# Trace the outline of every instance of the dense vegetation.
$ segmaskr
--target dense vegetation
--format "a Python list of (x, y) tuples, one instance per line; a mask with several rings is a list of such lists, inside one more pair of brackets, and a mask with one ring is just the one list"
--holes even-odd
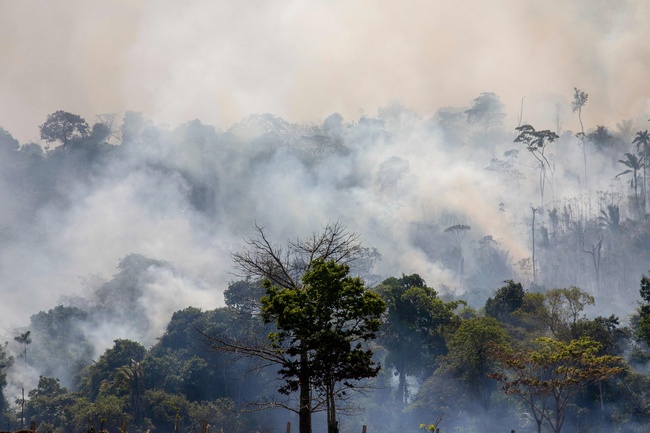
[[(326, 221), (346, 218), (342, 207), (353, 208), (372, 194), (375, 215), (363, 221), (375, 235), (369, 244), (355, 246), (354, 260), (341, 266), (322, 253), (290, 262), (289, 280), (273, 280), (273, 272), (250, 272), (235, 276), (227, 287), (209, 287), (224, 294), (224, 305), (215, 309), (184, 304), (181, 280), (200, 286), (202, 276), (161, 257), (151, 258), (137, 252), (120, 257), (116, 274), (108, 279), (95, 275), (84, 277), (82, 294), (64, 296), (47, 310), (29, 312), (29, 323), (7, 334), (0, 350), (1, 425), (13, 430), (34, 419), (42, 432), (84, 431), (91, 426), (116, 431), (126, 422), (127, 431), (198, 432), (206, 420), (213, 432), (283, 431), (287, 420), (298, 426), (296, 415), (273, 407), (314, 412), (313, 431), (358, 431), (363, 423), (372, 432), (416, 431), (421, 423), (437, 423), (442, 431), (647, 431), (650, 426), (650, 280), (650, 233), (646, 165), (650, 152), (648, 130), (635, 130), (634, 121), (621, 121), (616, 132), (604, 126), (583, 127), (588, 95), (575, 88), (571, 108), (580, 118), (581, 132), (541, 129), (521, 122), (510, 132), (503, 127), (505, 116), (498, 95), (482, 93), (469, 108), (445, 108), (429, 119), (395, 104), (381, 110), (377, 117), (346, 123), (334, 113), (320, 125), (294, 125), (270, 115), (252, 116), (224, 132), (195, 120), (171, 130), (153, 124), (138, 113), (128, 112), (119, 127), (114, 115), (101, 115), (92, 126), (79, 116), (59, 110), (49, 116), (40, 128), (42, 141), (54, 147), (20, 143), (0, 128), (2, 194), (9, 205), (1, 221), (0, 246), (14, 252), (18, 244), (47, 249), (51, 227), (43, 224), (44, 215), (63, 215), (79, 203), (91, 207), (92, 191), (122, 188), (124, 178), (139, 185), (132, 193), (152, 221), (182, 212), (184, 224), (203, 229), (192, 241), (199, 244), (224, 232), (208, 223), (214, 220), (244, 238), (258, 215), (257, 200), (280, 216), (295, 214), (319, 200), (320, 187), (326, 186)], [(410, 143), (428, 157), (427, 144), (446, 157), (450, 171), (460, 160), (491, 186), (489, 200), (449, 198), (428, 210), (415, 160), (404, 159), (390, 144)], [(280, 183), (292, 171), (300, 172), (301, 185), (287, 184), (303, 193), (300, 207), (278, 199), (263, 188), (269, 177)], [(382, 241), (378, 233), (394, 237), (378, 219), (397, 220), (395, 209), (418, 208), (424, 216), (406, 221), (398, 232), (406, 238)], [(282, 363), (241, 350), (222, 351), (215, 341), (245, 343), (286, 355)], [(363, 309), (371, 314), (358, 335), (348, 331)], [(302, 239), (287, 227), (259, 233)], [(467, 191), (462, 180), (445, 185), (461, 198)], [(261, 246), (284, 257), (275, 240), (262, 238)], [(334, 305), (327, 288), (333, 286), (346, 302)], [(295, 314), (310, 301), (314, 308), (297, 320)], [(354, 229), (364, 234), (364, 227), (356, 216)], [(253, 256), (234, 255), (236, 265)], [(311, 364), (299, 362), (309, 348)], [(395, 272), (396, 267), (409, 265), (408, 273)], [(310, 392), (298, 395), (306, 382)], [(299, 239), (287, 245), (304, 247)], [(170, 317), (166, 305), (175, 305)]]

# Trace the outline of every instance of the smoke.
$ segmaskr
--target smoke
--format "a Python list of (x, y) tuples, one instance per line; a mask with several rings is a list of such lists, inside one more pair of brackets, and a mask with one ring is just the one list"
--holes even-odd
[[(614, 2), (577, 0), (561, 6), (538, 0), (519, 2), (505, 0), (483, 3), (467, 0), (452, 2), (412, 1), (405, 5), (389, 1), (257, 1), (244, 4), (221, 1), (208, 3), (196, 0), (181, 3), (170, 1), (104, 1), (81, 5), (71, 1), (42, 4), (19, 2), (4, 4), (0, 16), (0, 52), (4, 66), (0, 72), (0, 120), (22, 142), (39, 138), (35, 126), (59, 108), (89, 117), (98, 113), (140, 111), (162, 123), (178, 124), (194, 117), (225, 128), (252, 112), (270, 112), (294, 122), (316, 121), (335, 111), (349, 119), (358, 117), (360, 110), (372, 111), (396, 97), (418, 112), (431, 113), (439, 107), (470, 100), (483, 91), (499, 93), (511, 113), (518, 113), (521, 97), (526, 97), (525, 115), (531, 123), (553, 123), (553, 115), (533, 112), (546, 95), (570, 95), (574, 85), (588, 92), (597, 105), (589, 106), (583, 114), (591, 125), (635, 117), (649, 109), (646, 85), (649, 31), (643, 19), (649, 12), (647, 2), (636, 0)], [(574, 117), (569, 127), (577, 129)], [(517, 123), (513, 115), (508, 125)]]
[[(544, 210), (540, 210), (538, 223), (548, 225), (548, 210), (570, 208), (577, 220), (585, 223), (610, 204), (621, 205), (622, 219), (630, 217), (627, 183), (615, 175), (623, 171), (615, 156), (589, 151), (586, 179), (581, 142), (568, 132), (580, 128), (569, 104), (575, 85), (590, 94), (582, 115), (588, 130), (630, 118), (635, 128), (646, 128), (648, 101), (648, 5), (641, 1), (575, 1), (557, 7), (541, 1), (452, 2), (318, 1), (191, 2), (118, 1), (3, 4), (0, 16), (0, 124), (23, 143), (38, 142), (38, 127), (48, 114), (60, 109), (84, 115), (89, 122), (99, 113), (143, 112), (146, 118), (133, 139), (92, 164), (80, 160), (55, 170), (56, 164), (1, 166), (0, 199), (7, 207), (0, 217), (0, 327), (8, 340), (29, 324), (30, 316), (62, 304), (102, 306), (101, 292), (121, 286), (135, 297), (85, 329), (95, 359), (117, 338), (129, 338), (150, 346), (160, 336), (174, 311), (191, 306), (209, 310), (223, 305), (222, 292), (234, 278), (230, 252), (241, 247), (256, 223), (278, 244), (307, 235), (331, 221), (340, 221), (383, 257), (371, 271), (377, 279), (418, 272), (430, 285), (458, 295), (475, 287), (489, 294), (506, 277), (533, 280), (514, 264), (531, 256), (531, 208), (540, 207), (539, 165), (526, 149), (514, 143), (514, 128), (520, 120), (563, 135), (546, 153), (554, 168), (548, 175)], [(501, 125), (469, 124), (464, 112), (483, 91), (499, 94), (507, 115)], [(459, 223), (471, 227), (460, 249), (446, 229)], [(133, 255), (151, 260), (130, 275), (124, 259)], [(37, 372), (24, 368), (14, 384), (36, 380)], [(457, 275), (458, 263), (465, 267), (465, 277), (478, 285), (464, 288)], [(495, 260), (492, 269), (479, 260), (489, 246)], [(624, 292), (621, 311), (631, 312), (632, 296)], [(626, 271), (637, 279), (636, 261)], [(623, 278), (616, 290), (631, 286)], [(485, 170), (494, 163), (502, 170)]]

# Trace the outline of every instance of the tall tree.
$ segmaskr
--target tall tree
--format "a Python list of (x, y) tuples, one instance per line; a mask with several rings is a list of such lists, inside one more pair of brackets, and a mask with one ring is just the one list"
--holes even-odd
[(106, 381), (102, 383), (104, 388), (109, 387), (115, 390), (127, 393), (130, 401), (129, 410), (136, 424), (139, 424), (143, 418), (143, 409), (142, 399), (144, 391), (144, 374), (141, 362), (131, 359), (129, 363), (120, 367), (115, 370), (111, 381)]
[(81, 116), (60, 110), (47, 116), (46, 122), (39, 127), (41, 138), (49, 143), (59, 141), (64, 147), (75, 138), (82, 138), (88, 136), (90, 129), (87, 123)]
[(27, 363), (27, 345), (29, 345), (32, 341), (30, 336), (32, 331), (28, 330), (26, 332), (14, 337), (14, 340), (20, 344), (23, 345), (24, 353), (23, 351), (24, 361), (26, 365)]
[(439, 298), (435, 290), (427, 286), (424, 280), (417, 273), (399, 278), (392, 277), (385, 280), (375, 289), (382, 297), (387, 304), (387, 313), (384, 321), (381, 343), (389, 352), (385, 361), (388, 366), (394, 368), (399, 379), (397, 392), (399, 406), (403, 407), (409, 403), (412, 397), (407, 380), (407, 375), (413, 375), (422, 370), (426, 364), (447, 352), (445, 336), (458, 327), (460, 320), (454, 312), (462, 302), (456, 301), (445, 302)]
[(647, 163), (650, 159), (650, 134), (647, 129), (643, 131), (638, 131), (633, 141), (633, 144), (636, 144), (637, 151), (644, 162), (643, 169), (643, 195), (644, 211), (647, 201), (647, 188), (646, 167)]
[(650, 345), (650, 278), (645, 275), (642, 275), (640, 285), (640, 295), (644, 302), (640, 308), (640, 314), (639, 327), (637, 333), (638, 337), (647, 344)]
[(544, 203), (544, 194), (547, 177), (547, 172), (554, 173), (554, 167), (549, 161), (545, 155), (545, 151), (548, 145), (558, 139), (559, 137), (556, 133), (549, 130), (542, 130), (538, 131), (530, 125), (526, 124), (514, 129), (520, 133), (513, 142), (525, 144), (527, 148), (535, 158), (539, 164), (540, 174), (539, 184), (540, 188), (541, 201), (540, 205), (543, 210)]
[(40, 376), (37, 387), (28, 392), (29, 399), (26, 403), (25, 412), (26, 419), (37, 419), (41, 425), (50, 425), (54, 431), (65, 431), (71, 429), (73, 413), (73, 407), (76, 402), (78, 397), (72, 395), (66, 388), (61, 386), (58, 378)]
[(632, 177), (630, 181), (630, 185), (634, 192), (636, 212), (640, 212), (640, 205), (638, 191), (638, 171), (645, 167), (645, 165), (643, 161), (643, 157), (639, 158), (636, 154), (630, 153), (625, 153), (626, 159), (617, 161), (625, 165), (628, 169), (620, 173), (615, 176), (617, 178), (620, 176), (631, 173)]
[(276, 324), (278, 331), (269, 335), (271, 346), (287, 355), (287, 360), (279, 372), (286, 382), (280, 391), (286, 393), (298, 391), (302, 393), (313, 387), (324, 396), (328, 417), (328, 433), (338, 432), (336, 413), (336, 397), (353, 386), (354, 381), (376, 376), (380, 367), (373, 362), (371, 350), (363, 348), (361, 343), (373, 339), (379, 329), (381, 316), (386, 307), (378, 294), (367, 290), (362, 279), (348, 276), (350, 266), (317, 258), (302, 278), (303, 284), (301, 289), (284, 288), (266, 283), (267, 295), (262, 298), (262, 316), (265, 322)]
[(587, 142), (581, 115), (582, 109), (585, 105), (588, 99), (588, 94), (580, 90), (576, 87), (574, 90), (574, 94), (573, 99), (571, 104), (573, 113), (578, 112), (578, 115), (581, 128), (581, 132), (575, 135), (580, 139), (582, 146), (583, 150), (584, 168), (584, 176), (585, 186), (587, 186), (587, 171), (586, 148), (586, 142)]
[[(314, 232), (311, 236), (291, 241), (284, 248), (271, 242), (262, 227), (256, 226), (257, 236), (247, 240), (247, 248), (231, 255), (242, 276), (265, 279), (267, 294), (263, 299), (262, 315), (265, 321), (275, 323), (279, 331), (271, 333), (266, 344), (259, 341), (239, 341), (216, 335), (207, 336), (213, 348), (259, 358), (278, 365), (285, 382), (280, 391), (289, 394), (295, 391), (299, 394), (298, 409), (283, 406), (299, 413), (299, 433), (312, 433), (312, 413), (320, 409), (320, 403), (328, 408), (328, 432), (335, 427), (336, 420), (334, 398), (338, 393), (337, 383), (351, 389), (355, 380), (377, 373), (376, 367), (371, 363), (370, 352), (362, 348), (361, 341), (371, 338), (379, 325), (377, 312), (386, 308), (380, 297), (365, 290), (362, 280), (348, 277), (349, 265), (363, 253), (358, 234), (349, 232), (341, 223), (328, 223), (321, 232)], [(312, 401), (314, 389), (323, 399), (319, 402)]]
[(491, 92), (484, 92), (474, 99), (472, 108), (465, 111), (468, 123), (475, 123), (482, 124), (485, 133), (491, 128), (496, 129), (500, 128), (505, 117), (504, 106), (499, 97), (499, 96)]
[(0, 416), (0, 420), (4, 421), (5, 419), (7, 410), (9, 407), (4, 391), (8, 383), (7, 380), (7, 373), (8, 369), (12, 366), (13, 362), (13, 357), (9, 355), (7, 348), (8, 343), (6, 342), (0, 346)]

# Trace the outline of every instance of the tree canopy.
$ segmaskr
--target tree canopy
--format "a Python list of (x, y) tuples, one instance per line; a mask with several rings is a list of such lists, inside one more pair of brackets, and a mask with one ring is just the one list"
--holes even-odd
[(86, 137), (90, 133), (90, 129), (87, 123), (81, 116), (60, 110), (48, 115), (46, 121), (40, 127), (40, 134), (42, 139), (49, 143), (59, 141), (64, 147), (74, 139)]

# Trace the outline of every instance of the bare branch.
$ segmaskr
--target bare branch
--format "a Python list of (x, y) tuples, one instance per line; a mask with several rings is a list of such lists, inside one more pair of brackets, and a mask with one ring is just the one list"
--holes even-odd
[(337, 221), (326, 225), (321, 232), (315, 232), (305, 238), (299, 238), (294, 241), (288, 241), (286, 250), (279, 245), (271, 242), (267, 236), (263, 227), (255, 225), (256, 236), (245, 240), (247, 247), (242, 250), (231, 253), (232, 258), (240, 272), (241, 276), (268, 279), (274, 285), (287, 288), (298, 288), (302, 285), (300, 279), (315, 259), (333, 260), (338, 263), (348, 264), (361, 256), (363, 251), (358, 233), (349, 232), (346, 227)]

